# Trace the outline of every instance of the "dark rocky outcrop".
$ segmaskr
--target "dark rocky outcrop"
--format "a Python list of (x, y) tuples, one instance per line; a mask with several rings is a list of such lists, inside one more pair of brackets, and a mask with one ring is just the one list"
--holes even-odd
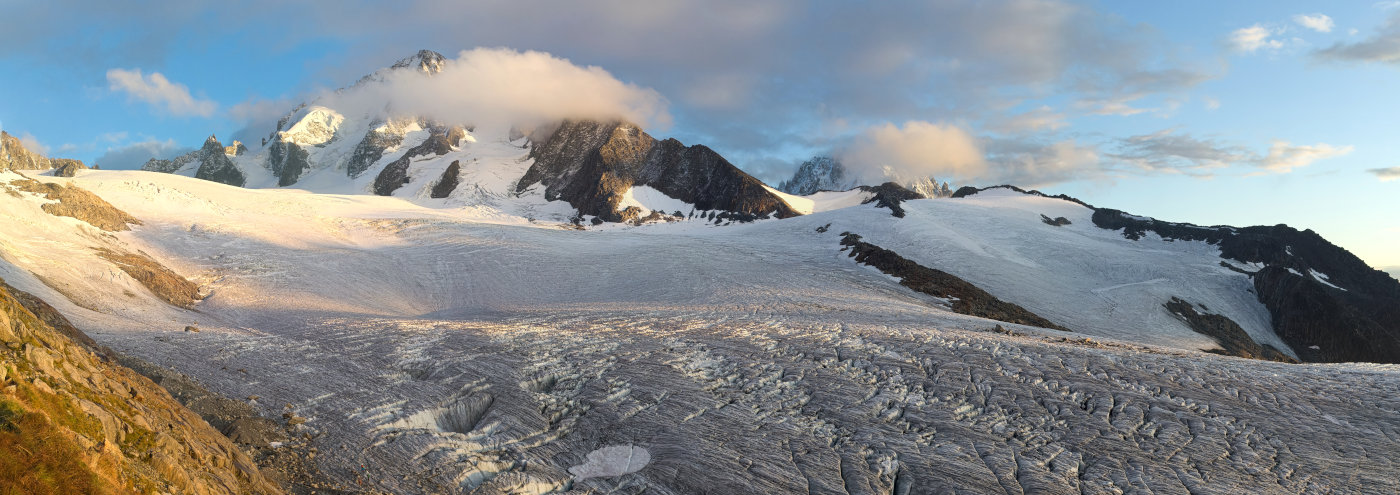
[(839, 161), (829, 156), (815, 156), (800, 165), (792, 178), (779, 183), (777, 189), (786, 193), (802, 196), (810, 195), (822, 191), (839, 191), (848, 190), (855, 186), (854, 181), (849, 177), (843, 164)]
[(434, 154), (440, 156), (449, 153), (453, 148), (465, 135), (465, 130), (459, 127), (455, 127), (450, 129), (434, 128), (427, 140), (405, 152), (400, 158), (388, 164), (375, 179), (373, 186), (373, 192), (378, 195), (387, 196), (409, 182), (407, 171), (413, 157)]
[(901, 202), (917, 199), (926, 199), (924, 195), (902, 186), (894, 182), (887, 182), (879, 186), (860, 186), (861, 190), (874, 194), (861, 203), (866, 204), (874, 202), (877, 208), (889, 208), (893, 216), (902, 218), (906, 215)]
[(1225, 226), (1204, 227), (1131, 216), (1117, 210), (1097, 209), (1092, 217), (1095, 225), (1106, 229), (1121, 230), (1127, 239), (1140, 239), (1149, 232), (1170, 240), (1197, 240), (1220, 246), (1222, 258), (1248, 263), (1261, 263), (1265, 268), (1251, 274), (1257, 296), (1271, 314), (1275, 331), (1303, 361), (1334, 362), (1358, 361), (1400, 363), (1400, 283), (1382, 271), (1371, 268), (1350, 252), (1329, 242), (1311, 230), (1302, 231), (1283, 225), (1236, 228)]
[(130, 230), (129, 225), (142, 225), (141, 221), (115, 207), (88, 191), (75, 186), (65, 186), (58, 184), (41, 182), (31, 179), (10, 181), (6, 187), (43, 196), (46, 199), (59, 201), (41, 205), (42, 210), (52, 215), (75, 218), (103, 230), (111, 232)]
[(284, 142), (279, 140), (272, 143), (269, 147), (269, 163), (273, 174), (279, 178), (278, 185), (284, 187), (294, 184), (309, 167), (309, 153), (297, 144), (292, 142)]
[(673, 198), (693, 204), (697, 210), (722, 210), (761, 216), (791, 217), (799, 214), (756, 179), (735, 167), (711, 149), (698, 145), (688, 147), (673, 139), (658, 141), (631, 123), (584, 121), (564, 121), (551, 132), (537, 130), (533, 135), (530, 156), (536, 161), (517, 184), (518, 193), (537, 183), (544, 185), (546, 199), (567, 201), (583, 215), (593, 215), (606, 221), (619, 222), (631, 220), (619, 206), (625, 193), (634, 186), (649, 186)]
[[(1024, 193), (1073, 202), (1092, 209), (1092, 223), (1099, 228), (1120, 231), (1126, 239), (1141, 240), (1150, 233), (1169, 241), (1199, 241), (1219, 246), (1222, 259), (1264, 265), (1262, 269), (1250, 271), (1223, 260), (1221, 266), (1251, 276), (1258, 300), (1271, 312), (1273, 330), (1304, 362), (1343, 362), (1354, 361), (1400, 363), (1400, 281), (1370, 266), (1348, 251), (1329, 242), (1311, 230), (1300, 230), (1284, 225), (1242, 227), (1193, 225), (1131, 215), (1119, 210), (1095, 207), (1072, 197), (1024, 190), (1013, 186), (994, 186)], [(955, 198), (967, 197), (992, 188), (963, 187), (953, 194)]]
[(201, 163), (195, 174), (196, 178), (217, 182), (238, 187), (242, 187), (246, 182), (246, 175), (228, 157), (225, 153), (225, 148), (212, 134), (206, 141), (203, 147), (198, 152)]
[(54, 165), (54, 169), (53, 175), (57, 177), (66, 177), (70, 178), (76, 176), (79, 170), (86, 170), (89, 168), (79, 160), (65, 159), (54, 159), (50, 162)]
[(1061, 217), (1051, 218), (1043, 214), (1040, 214), (1042, 222), (1048, 225), (1059, 227), (1060, 226), (1069, 225), (1073, 223), (1065, 217)]
[(143, 165), (141, 170), (146, 171), (165, 173), (174, 173), (200, 157), (200, 150), (195, 150), (170, 159), (164, 159), (152, 158)]
[(987, 190), (996, 189), (1006, 189), (1025, 194), (1038, 196), (1055, 199), (1060, 199), (1081, 205), (1094, 210), (1093, 206), (1078, 199), (1063, 194), (1055, 195), (1050, 195), (1037, 190), (1026, 190), (1013, 185), (999, 185), (979, 188), (972, 186), (965, 186), (958, 189), (952, 193), (951, 198), (963, 198), (971, 196)]
[[(80, 332), (39, 299), (0, 283), (0, 387), (0, 493), (204, 493), (211, 494), (282, 493), (278, 487), (267, 480), (248, 456), (150, 380), (112, 361), (110, 351), (93, 347), (85, 335), (75, 340), (67, 334)], [(66, 331), (57, 330), (48, 320), (68, 327)], [(40, 318), (34, 311), (50, 315)]]
[(448, 197), (453, 190), (459, 185), (460, 163), (459, 161), (454, 160), (443, 173), (432, 189), (430, 197), (439, 199)]
[(375, 122), (370, 125), (371, 129), (357, 145), (347, 164), (347, 174), (352, 178), (358, 177), (381, 159), (387, 149), (401, 145), (409, 124), (418, 121), (414, 119), (390, 119), (385, 122)]
[(1193, 331), (1214, 338), (1222, 349), (1208, 351), (1221, 354), (1256, 359), (1295, 363), (1299, 361), (1267, 344), (1258, 344), (1234, 321), (1222, 315), (1206, 313), (1204, 307), (1197, 311), (1196, 306), (1179, 298), (1174, 297), (1162, 306), (1187, 323)]
[(936, 297), (951, 300), (953, 312), (1012, 323), (1068, 331), (1070, 330), (1047, 320), (1017, 305), (1001, 300), (968, 282), (946, 272), (920, 265), (891, 251), (861, 240), (861, 236), (843, 231), (841, 244), (851, 249), (849, 254), (857, 262), (877, 268), (883, 273), (900, 278), (900, 284), (913, 290)]

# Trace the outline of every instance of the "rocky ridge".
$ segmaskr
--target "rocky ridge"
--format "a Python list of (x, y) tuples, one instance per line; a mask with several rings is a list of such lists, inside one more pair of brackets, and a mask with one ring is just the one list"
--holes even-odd
[(0, 131), (0, 170), (36, 170), (61, 169), (74, 170), (87, 168), (81, 161), (72, 159), (49, 158), (27, 149), (20, 140), (4, 131)]
[(1136, 241), (1151, 233), (1167, 240), (1200, 241), (1220, 247), (1223, 266), (1250, 275), (1257, 298), (1270, 312), (1274, 331), (1306, 362), (1351, 362), (1400, 363), (1400, 282), (1382, 271), (1372, 268), (1348, 251), (1329, 242), (1312, 230), (1300, 231), (1286, 225), (1242, 227), (1208, 226), (1169, 222), (1127, 214), (1119, 210), (1095, 207), (1072, 197), (1028, 191), (1012, 186), (996, 186), (988, 188), (963, 187), (954, 194), (955, 198), (967, 197), (992, 188), (1004, 188), (1024, 193), (1074, 202), (1093, 210), (1092, 222), (1099, 228), (1122, 231), (1123, 238)]
[(536, 161), (517, 183), (516, 192), (522, 192), (536, 184), (543, 184), (546, 199), (567, 201), (583, 215), (591, 215), (608, 222), (626, 222), (642, 214), (636, 207), (620, 208), (625, 195), (633, 186), (648, 186), (668, 196), (693, 205), (695, 210), (721, 210), (765, 217), (785, 218), (800, 215), (759, 181), (731, 164), (716, 152), (702, 145), (686, 146), (674, 139), (656, 140), (635, 125), (617, 121), (609, 122), (580, 120), (563, 122), (556, 129), (534, 132), (529, 156)]

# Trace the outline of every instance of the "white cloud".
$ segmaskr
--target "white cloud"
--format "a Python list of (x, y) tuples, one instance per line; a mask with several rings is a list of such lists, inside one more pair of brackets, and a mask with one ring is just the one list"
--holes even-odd
[(1271, 145), (1267, 155), (1255, 160), (1255, 165), (1274, 173), (1286, 173), (1291, 171), (1295, 168), (1305, 167), (1318, 160), (1346, 155), (1353, 151), (1353, 146), (1336, 146), (1323, 143), (1315, 145), (1296, 145), (1280, 140), (1275, 140)]
[(1335, 26), (1334, 20), (1329, 16), (1319, 13), (1314, 14), (1300, 14), (1293, 16), (1294, 22), (1308, 29), (1323, 33), (1330, 33)]
[(1013, 140), (995, 141), (988, 144), (988, 160), (990, 164), (986, 179), (996, 183), (1007, 183), (1034, 188), (1077, 179), (1097, 179), (1105, 176), (1105, 164), (1096, 145), (1082, 144), (1072, 139), (1045, 144), (1029, 143)]
[(42, 144), (36, 137), (26, 132), (17, 137), (24, 148), (32, 153), (36, 153), (48, 157), (51, 150), (47, 146)]
[(850, 170), (866, 181), (873, 183), (889, 177), (901, 179), (934, 176), (964, 178), (980, 177), (986, 172), (987, 164), (982, 152), (973, 136), (965, 130), (956, 126), (919, 121), (910, 121), (899, 127), (889, 123), (868, 128), (837, 156)]
[(1389, 18), (1379, 29), (1376, 33), (1365, 39), (1354, 43), (1339, 43), (1312, 53), (1314, 57), (1322, 60), (1342, 62), (1376, 62), (1400, 65), (1400, 13), (1396, 13)]
[(1152, 109), (1133, 106), (1133, 102), (1142, 98), (1142, 94), (1128, 94), (1116, 98), (1098, 99), (1086, 99), (1075, 102), (1075, 107), (1094, 115), (1109, 116), (1130, 116), (1144, 113), (1154, 110)]
[(131, 98), (148, 103), (165, 112), (175, 116), (190, 116), (211, 117), (215, 112), (218, 106), (213, 100), (194, 98), (185, 85), (172, 82), (159, 72), (153, 72), (145, 76), (140, 69), (126, 69), (114, 68), (107, 71), (107, 79), (110, 90), (125, 93)]
[(427, 77), (416, 71), (396, 71), (385, 75), (383, 82), (359, 85), (341, 93), (326, 93), (320, 103), (346, 114), (377, 113), (387, 107), (398, 113), (426, 116), (454, 124), (530, 123), (567, 118), (624, 119), (642, 126), (669, 126), (671, 122), (666, 100), (656, 91), (620, 81), (604, 69), (593, 66), (582, 67), (544, 52), (532, 51), (521, 52), (502, 48), (478, 48), (461, 52), (457, 58), (448, 62), (440, 73)]
[(1368, 169), (1367, 172), (1373, 174), (1382, 181), (1400, 180), (1400, 166), (1395, 167)]
[(1221, 107), (1221, 103), (1218, 99), (1209, 97), (1203, 98), (1205, 108), (1208, 110), (1216, 110)]
[(1262, 49), (1278, 49), (1283, 47), (1283, 41), (1269, 38), (1275, 34), (1272, 30), (1256, 23), (1255, 25), (1233, 31), (1228, 39), (1231, 46), (1237, 51), (1244, 53), (1253, 53)]

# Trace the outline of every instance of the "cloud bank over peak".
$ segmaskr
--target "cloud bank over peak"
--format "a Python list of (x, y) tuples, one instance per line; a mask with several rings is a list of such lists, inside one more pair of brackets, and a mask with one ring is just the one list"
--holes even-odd
[(909, 121), (900, 126), (887, 123), (869, 128), (856, 137), (847, 148), (837, 153), (837, 157), (846, 165), (848, 170), (868, 183), (877, 183), (888, 178), (953, 177), (966, 178), (983, 176), (987, 168), (983, 153), (973, 136), (966, 130), (953, 125), (939, 124), (922, 121)]
[[(672, 122), (667, 100), (654, 90), (621, 81), (600, 67), (575, 65), (568, 60), (538, 51), (519, 51), (502, 48), (477, 48), (464, 51), (443, 65), (442, 71), (429, 77), (415, 70), (385, 71), (379, 80), (320, 95), (315, 104), (333, 108), (344, 114), (377, 116), (381, 113), (424, 116), (446, 122), (484, 125), (535, 122), (568, 118), (624, 119), (646, 127), (667, 128)], [(262, 115), (255, 105), (242, 105), (238, 110), (251, 116)]]

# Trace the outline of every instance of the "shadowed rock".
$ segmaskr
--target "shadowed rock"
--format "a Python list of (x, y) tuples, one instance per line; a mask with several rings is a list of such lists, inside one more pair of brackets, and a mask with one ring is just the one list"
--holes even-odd
[(373, 185), (373, 192), (378, 195), (387, 196), (409, 182), (408, 171), (412, 158), (433, 154), (440, 156), (449, 153), (465, 134), (464, 130), (458, 127), (450, 129), (433, 129), (429, 138), (422, 143), (410, 149), (399, 158), (385, 167), (376, 178)]
[(97, 252), (100, 257), (114, 264), (161, 299), (175, 306), (190, 309), (200, 300), (198, 286), (153, 259), (144, 253), (121, 253), (100, 247)]
[(212, 134), (198, 153), (201, 160), (201, 165), (197, 170), (195, 176), (197, 178), (239, 187), (243, 186), (246, 182), (246, 175), (228, 157), (225, 153), (225, 148)]
[(1298, 361), (1267, 344), (1258, 344), (1234, 321), (1222, 315), (1197, 312), (1195, 305), (1175, 297), (1162, 306), (1186, 322), (1193, 331), (1214, 338), (1223, 349), (1207, 351), (1227, 355), (1256, 359), (1294, 363)]
[(1019, 306), (999, 299), (960, 278), (937, 269), (925, 267), (903, 257), (894, 252), (860, 240), (861, 236), (844, 231), (841, 244), (850, 248), (850, 255), (857, 262), (877, 268), (883, 273), (900, 278), (900, 284), (913, 290), (939, 298), (950, 300), (953, 312), (1012, 323), (1066, 331), (1070, 330), (1047, 320)]
[(619, 208), (625, 194), (634, 186), (648, 186), (668, 196), (695, 205), (696, 210), (723, 210), (761, 216), (791, 217), (799, 214), (764, 186), (762, 182), (733, 166), (713, 150), (699, 145), (687, 147), (675, 139), (658, 141), (634, 125), (620, 122), (585, 121), (564, 121), (557, 129), (533, 133), (530, 157), (536, 161), (517, 184), (516, 191), (521, 193), (536, 183), (544, 185), (546, 199), (567, 201), (583, 215), (592, 215), (609, 222), (622, 222), (630, 219), (624, 210)]
[(444, 172), (432, 189), (430, 197), (435, 198), (446, 198), (459, 184), (460, 162), (454, 160)]

